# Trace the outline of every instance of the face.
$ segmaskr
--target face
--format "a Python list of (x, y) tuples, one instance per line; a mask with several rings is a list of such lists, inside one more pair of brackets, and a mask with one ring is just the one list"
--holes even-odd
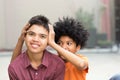
[(25, 43), (27, 47), (29, 53), (42, 53), (45, 49), (47, 45), (48, 37), (48, 32), (43, 26), (39, 25), (33, 25), (28, 29), (25, 39)]
[(70, 37), (66, 36), (62, 36), (62, 38), (61, 36), (58, 42), (59, 45), (63, 48), (73, 53), (76, 53), (79, 49), (80, 51), (80, 46), (76, 46), (76, 44)]

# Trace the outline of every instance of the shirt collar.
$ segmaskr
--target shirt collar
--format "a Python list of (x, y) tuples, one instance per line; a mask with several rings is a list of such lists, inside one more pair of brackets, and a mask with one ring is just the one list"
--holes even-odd
[(42, 64), (47, 67), (48, 67), (49, 61), (49, 52), (46, 50), (45, 49), (42, 61)]
[[(44, 52), (42, 61), (41, 65), (44, 65), (42, 66), (48, 67), (49, 61), (49, 52), (46, 50), (44, 50), (43, 54)], [(28, 66), (32, 66), (31, 65), (30, 61), (26, 52), (24, 52), (24, 54), (25, 60), (24, 58), (25, 61), (24, 62), (25, 68), (30, 67)]]
[(24, 52), (24, 61), (25, 59), (24, 63), (26, 69), (28, 67), (31, 66), (30, 61), (28, 57), (27, 52)]

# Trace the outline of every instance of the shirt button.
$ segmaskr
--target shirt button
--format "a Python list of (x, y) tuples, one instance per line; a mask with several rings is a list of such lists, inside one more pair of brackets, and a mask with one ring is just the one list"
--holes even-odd
[(35, 74), (38, 75), (37, 71)]

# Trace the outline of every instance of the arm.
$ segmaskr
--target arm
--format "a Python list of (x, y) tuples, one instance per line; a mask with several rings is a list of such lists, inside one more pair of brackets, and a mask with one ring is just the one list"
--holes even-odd
[(19, 38), (15, 48), (13, 51), (12, 58), (11, 57), (11, 62), (21, 53), (23, 44), (24, 43), (24, 39), (26, 32), (27, 28), (28, 30), (29, 24), (25, 25), (25, 26), (22, 30), (22, 32)]
[(49, 26), (50, 31), (49, 34), (49, 40), (48, 44), (53, 48), (61, 55), (67, 60), (77, 67), (78, 69), (83, 70), (87, 68), (88, 66), (88, 62), (85, 60), (81, 58), (75, 54), (74, 54), (71, 52), (64, 49), (57, 44), (55, 43), (54, 38), (55, 34), (52, 26), (50, 24)]

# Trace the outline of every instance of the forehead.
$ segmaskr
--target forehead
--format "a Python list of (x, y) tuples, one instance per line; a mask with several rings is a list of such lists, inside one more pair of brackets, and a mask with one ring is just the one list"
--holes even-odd
[(44, 26), (40, 25), (33, 25), (27, 30), (34, 31), (36, 33), (48, 34), (48, 31)]
[(73, 41), (73, 39), (68, 36), (61, 36), (59, 40), (62, 41)]

